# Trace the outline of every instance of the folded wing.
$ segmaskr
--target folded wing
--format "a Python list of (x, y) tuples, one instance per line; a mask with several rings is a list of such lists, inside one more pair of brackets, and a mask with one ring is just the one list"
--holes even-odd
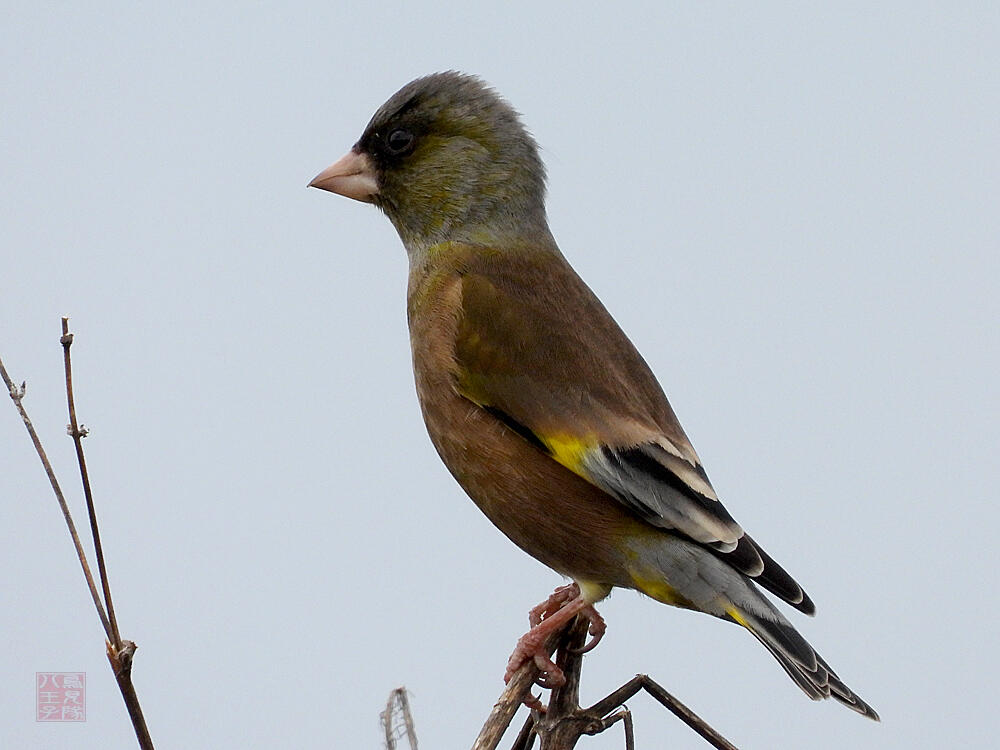
[(603, 306), (559, 255), (526, 253), (522, 256), (505, 254), (502, 264), (476, 253), (462, 273), (462, 306), (455, 351), (458, 390), (568, 468), (598, 486), (646, 522), (694, 540), (781, 598), (810, 615), (815, 607), (797, 583), (748, 537), (720, 502), (700, 462), (649, 367)]

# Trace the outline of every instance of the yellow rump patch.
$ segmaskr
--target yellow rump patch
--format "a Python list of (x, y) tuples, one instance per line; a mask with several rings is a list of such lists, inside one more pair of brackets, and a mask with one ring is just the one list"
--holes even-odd
[(643, 593), (665, 604), (690, 609), (696, 609), (692, 602), (680, 594), (671, 586), (659, 577), (648, 577), (635, 570), (630, 570), (630, 575), (637, 588)]

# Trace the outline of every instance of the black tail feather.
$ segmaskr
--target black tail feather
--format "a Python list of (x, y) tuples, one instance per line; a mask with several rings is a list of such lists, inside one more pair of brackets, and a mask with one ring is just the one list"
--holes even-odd
[[(876, 721), (880, 720), (875, 710), (843, 683), (826, 662), (787, 621), (766, 619), (743, 610), (739, 614), (743, 621), (733, 618), (737, 622), (744, 625), (768, 650), (797, 685), (813, 700), (831, 697), (860, 714)], [(774, 611), (775, 615), (780, 618), (780, 614)]]

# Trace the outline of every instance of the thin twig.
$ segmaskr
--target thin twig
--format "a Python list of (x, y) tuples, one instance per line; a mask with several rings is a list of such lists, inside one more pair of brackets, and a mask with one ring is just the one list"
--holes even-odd
[(112, 632), (110, 624), (92, 575), (85, 553), (62, 491), (45, 451), (22, 403), (25, 392), (24, 384), (17, 388), (13, 383), (0, 359), (0, 373), (12, 400), (27, 430), (45, 471), (60, 507), (67, 525), (92, 597), (94, 604), (107, 636), (110, 641)]
[[(106, 613), (96, 586), (82, 545), (63, 493), (44, 449), (22, 403), (25, 393), (24, 383), (19, 387), (14, 385), (0, 359), (0, 375), (28, 432), (58, 501), (70, 533), (93, 600), (107, 637), (106, 644), (107, 656), (128, 711), (141, 750), (155, 750), (131, 678), (131, 667), (136, 646), (134, 642), (120, 639), (116, 626)], [(61, 342), (63, 346), (70, 419), (70, 433), (75, 442), (85, 491), (104, 592), (110, 609), (111, 597), (101, 549), (90, 485), (80, 440), (85, 434), (77, 424), (73, 399), (69, 348), (73, 337), (68, 331), (68, 319), (63, 317)]]
[(737, 750), (737, 748), (685, 705), (656, 682), (646, 675), (641, 675), (643, 688), (654, 698), (679, 718), (718, 750)]
[(417, 740), (414, 723), (409, 703), (407, 692), (404, 686), (398, 689), (398, 700), (403, 714), (404, 724), (408, 741), (410, 746), (410, 750), (418, 750)]
[(625, 750), (635, 750), (634, 745), (634, 737), (632, 719), (631, 714), (628, 708), (623, 706), (618, 710), (611, 714), (603, 718), (600, 732), (607, 730), (619, 721), (623, 722), (625, 741)]
[(402, 686), (392, 690), (388, 698), (385, 711), (379, 715), (383, 725), (387, 750), (394, 750), (397, 745), (397, 736), (402, 736), (396, 723), (397, 709), (402, 718), (403, 727), (410, 750), (417, 750), (418, 746), (416, 733), (406, 688)]
[(584, 711), (603, 716), (623, 704), (641, 690), (644, 690), (707, 741), (719, 750), (737, 750), (737, 748), (684, 704), (645, 674), (640, 674), (603, 699)]
[(626, 750), (635, 750), (634, 729), (632, 715), (630, 711), (625, 707), (623, 707), (623, 722), (625, 738)]
[(386, 750), (395, 750), (396, 746), (395, 738), (393, 730), (393, 712), (395, 701), (395, 691), (391, 691), (388, 698), (385, 710), (381, 716), (383, 726), (385, 735)]
[[(589, 622), (578, 615), (563, 630), (550, 636), (545, 645), (549, 654), (558, 643), (557, 665), (563, 672), (567, 681), (552, 690), (547, 708), (544, 712), (534, 711), (517, 736), (511, 750), (530, 750), (536, 736), (541, 739), (541, 750), (572, 750), (583, 735), (599, 734), (619, 722), (623, 722), (627, 750), (632, 750), (635, 746), (632, 714), (624, 704), (641, 690), (645, 690), (715, 748), (719, 750), (738, 750), (735, 746), (647, 675), (637, 676), (589, 708), (581, 708), (578, 703), (583, 656), (579, 649), (585, 643)], [(472, 750), (494, 750), (509, 726), (517, 709), (526, 697), (539, 672), (533, 660), (528, 660), (515, 674), (495, 706), (474, 745)]]
[(511, 750), (531, 750), (536, 736), (534, 732), (535, 718), (533, 713), (529, 713), (524, 724), (518, 734), (513, 745), (511, 746)]
[(619, 719), (623, 722), (625, 742), (625, 750), (635, 750), (634, 729), (632, 715), (627, 707), (622, 707), (621, 711), (613, 715), (610, 719), (609, 726)]
[(131, 670), (134, 653), (137, 647), (135, 643), (129, 640), (123, 640), (121, 649), (115, 649), (110, 642), (106, 642), (108, 660), (111, 666), (130, 717), (141, 749), (146, 750), (154, 750), (153, 744), (144, 717), (131, 677)]
[[(516, 671), (499, 697), (474, 744), (471, 750), (495, 750), (511, 722), (513, 717), (524, 701), (539, 675), (539, 671), (533, 660), (529, 659)], [(562, 634), (557, 632), (550, 635), (544, 645), (547, 654), (552, 654)]]
[(579, 687), (582, 674), (583, 655), (582, 648), (585, 644), (590, 622), (578, 614), (562, 632), (556, 664), (564, 674), (565, 682), (551, 691), (547, 711), (537, 719), (535, 730), (540, 738), (540, 750), (572, 750), (583, 735), (597, 734), (607, 728), (602, 715), (592, 715), (581, 711), (579, 705)]
[(70, 350), (73, 340), (73, 334), (68, 331), (68, 317), (63, 317), (61, 321), (62, 329), (61, 343), (64, 351), (64, 364), (69, 420), (69, 433), (73, 439), (86, 501), (97, 562), (111, 631), (110, 639), (119, 653), (122, 649), (122, 643), (113, 606), (110, 588), (87, 466), (82, 443), (82, 439), (88, 432), (79, 428), (75, 408)]
[(565, 677), (565, 683), (551, 691), (548, 709), (544, 718), (548, 722), (557, 722), (563, 717), (571, 715), (579, 709), (579, 686), (582, 675), (583, 655), (581, 650), (586, 641), (590, 621), (578, 614), (563, 631), (556, 662)]

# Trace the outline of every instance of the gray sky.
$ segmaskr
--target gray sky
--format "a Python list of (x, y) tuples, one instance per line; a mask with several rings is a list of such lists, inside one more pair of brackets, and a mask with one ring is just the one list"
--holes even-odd
[[(583, 699), (596, 700), (642, 670), (657, 679), (741, 747), (886, 748), (985, 747), (996, 739), (996, 570), (1000, 236), (1000, 12), (995, 4), (737, 4), (460, 6), (326, 3), (201, 4), (196, 11), (134, 4), (5, 3), (0, 31), (0, 224), (4, 234), (0, 295), (0, 351), (15, 378), (29, 381), (26, 404), (75, 502), (79, 496), (61, 386), (60, 314), (71, 315), (80, 410), (123, 634), (139, 643), (134, 677), (157, 747), (379, 747), (378, 714), (393, 686), (409, 687), (422, 748), (468, 747), (500, 690), (504, 665), (527, 614), (561, 579), (520, 552), (487, 522), (441, 466), (424, 433), (413, 390), (404, 317), (405, 255), (391, 226), (376, 210), (304, 186), (352, 144), (376, 107), (412, 77), (449, 68), (481, 74), (513, 102), (541, 144), (550, 174), (549, 218), (561, 248), (605, 302), (656, 371), (730, 511), (804, 585), (818, 604), (817, 618), (789, 617), (885, 721), (877, 726), (834, 704), (811, 704), (751, 637), (731, 625), (618, 591), (603, 606), (609, 634), (585, 664)], [(103, 654), (103, 638), (58, 510), (11, 405), (0, 408), (0, 747), (130, 748), (135, 740)], [(34, 672), (87, 671), (89, 720), (83, 725), (34, 722)], [(631, 700), (641, 747), (703, 747), (698, 739), (649, 699)], [(581, 743), (581, 748), (622, 748), (618, 732)]]

